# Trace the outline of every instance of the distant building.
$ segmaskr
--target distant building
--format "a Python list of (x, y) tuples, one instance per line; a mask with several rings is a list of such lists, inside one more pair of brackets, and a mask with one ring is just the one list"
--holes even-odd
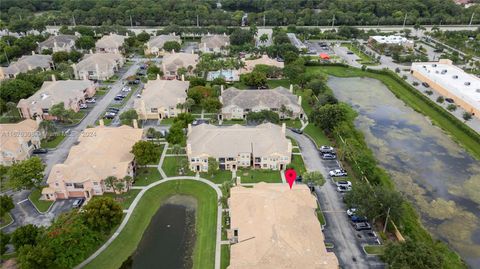
[[(72, 146), (66, 160), (61, 164), (55, 164), (50, 173), (47, 180), (48, 186), (42, 190), (43, 198), (47, 200), (65, 199), (81, 197), (89, 200), (93, 196), (102, 195), (106, 192), (114, 192), (113, 188), (105, 183), (105, 179), (111, 175), (121, 180), (126, 176), (134, 177), (136, 169), (134, 156), (131, 152), (133, 145), (142, 139), (143, 130), (125, 125), (118, 127), (105, 127), (102, 120), (101, 125), (94, 128), (86, 128), (79, 137), (78, 144)], [(129, 186), (126, 182), (125, 185), (119, 192), (123, 192), (129, 190)]]
[(294, 184), (291, 190), (284, 184), (259, 183), (250, 188), (239, 186), (231, 188), (229, 202), (230, 228), (226, 235), (230, 241), (230, 269), (265, 269), (284, 268), (339, 269), (339, 263), (335, 253), (327, 251), (321, 225), (317, 217), (316, 210), (318, 206), (316, 197), (312, 195), (308, 187), (304, 184)]
[(285, 137), (286, 125), (279, 126), (271, 123), (266, 123), (254, 127), (250, 126), (233, 125), (228, 127), (205, 124), (201, 124), (193, 127), (190, 124), (188, 128), (187, 150), (187, 154), (189, 162), (189, 166), (192, 171), (200, 171), (204, 172), (208, 171), (208, 158), (215, 158), (219, 163), (219, 168), (223, 170), (230, 170), (234, 171), (241, 167), (246, 168), (284, 170), (291, 161), (292, 147), (291, 141)]
[(17, 162), (25, 160), (29, 158), (33, 150), (41, 146), (40, 142), (44, 137), (43, 133), (38, 130), (38, 125), (41, 120), (40, 119), (36, 120), (27, 119), (17, 123), (0, 124), (0, 165), (9, 166)]
[(259, 112), (263, 110), (273, 111), (278, 114), (279, 114), (280, 118), (304, 118), (304, 113), (301, 104), (301, 96), (296, 96), (289, 90), (283, 87), (278, 87), (274, 89), (264, 90), (241, 90), (231, 87), (222, 92), (219, 98), (221, 103), (223, 104), (219, 118), (223, 120), (236, 119), (245, 119), (248, 113), (253, 112)]
[(284, 62), (280, 62), (275, 59), (269, 58), (268, 55), (262, 55), (262, 57), (257, 59), (251, 60), (245, 60), (245, 66), (242, 70), (242, 73), (247, 73), (253, 71), (256, 65), (265, 65), (279, 67), (277, 68), (283, 69), (284, 67)]
[(203, 36), (199, 45), (199, 50), (204, 53), (212, 53), (210, 52), (220, 53), (225, 52), (226, 48), (230, 45), (230, 40), (229, 36), (225, 35), (211, 35)]
[(128, 37), (127, 36), (123, 36), (111, 33), (111, 34), (103, 36), (102, 38), (97, 41), (95, 46), (96, 48), (96, 52), (105, 53), (121, 53), (123, 49), (124, 40)]
[(290, 40), (291, 44), (295, 46), (298, 50), (302, 51), (307, 49), (307, 47), (302, 41), (298, 39), (294, 33), (287, 33), (287, 35)]
[(134, 107), (138, 115), (140, 120), (154, 119), (158, 120), (177, 116), (182, 110), (176, 107), (179, 103), (184, 103), (187, 97), (187, 91), (189, 87), (189, 81), (169, 80), (162, 80), (159, 79), (155, 80), (149, 80), (145, 85), (145, 87), (142, 91), (140, 98), (136, 98), (134, 102)]
[(5, 67), (0, 67), (0, 80), (11, 78), (15, 78), (18, 74), (23, 73), (39, 68), (43, 70), (49, 70), (53, 68), (54, 64), (51, 55), (44, 55), (36, 54), (32, 51), (32, 55), (23, 56), (16, 61), (11, 63), (8, 67), (4, 68)]
[(121, 54), (113, 53), (97, 53), (93, 54), (86, 54), (81, 61), (77, 64), (72, 65), (74, 73), (76, 79), (81, 79), (85, 78), (95, 80), (106, 80), (113, 76), (123, 65), (125, 60)]
[(460, 68), (453, 65), (451, 60), (446, 59), (442, 59), (438, 62), (420, 62), (412, 63), (411, 72), (414, 77), (428, 84), (431, 88), (435, 90), (443, 96), (453, 99), (455, 103), (478, 118), (480, 118), (480, 79), (474, 75), (466, 73)]
[(164, 55), (162, 62), (162, 70), (164, 74), (164, 77), (169, 78), (179, 78), (178, 72), (177, 72), (179, 68), (185, 68), (188, 74), (192, 74), (196, 67), (199, 60), (199, 55), (191, 53), (179, 53), (175, 52), (173, 53), (169, 53)]
[(396, 45), (405, 47), (406, 48), (413, 49), (414, 45), (414, 42), (402, 36), (391, 35), (389, 36), (370, 36), (368, 40), (369, 45), (384, 44), (387, 46), (392, 46)]
[(44, 50), (51, 50), (55, 53), (56, 52), (62, 51), (69, 52), (74, 48), (76, 40), (78, 39), (78, 37), (74, 35), (55, 35), (51, 36), (46, 40), (38, 44), (38, 50), (40, 53)]
[(96, 91), (96, 86), (91, 80), (57, 80), (53, 77), (52, 81), (45, 81), (42, 86), (41, 89), (27, 99), (21, 99), (17, 106), (22, 117), (27, 119), (31, 118), (35, 118), (38, 116), (44, 119), (50, 120), (56, 118), (49, 115), (49, 109), (54, 105), (63, 102), (65, 109), (71, 109), (77, 113), (79, 110), (79, 104), (84, 103), (86, 98), (92, 97)]
[(144, 51), (145, 55), (153, 54), (159, 56), (162, 51), (163, 47), (166, 42), (173, 41), (180, 43), (182, 42), (180, 36), (170, 35), (159, 35), (157, 36), (152, 36), (148, 42), (146, 43), (146, 47)]

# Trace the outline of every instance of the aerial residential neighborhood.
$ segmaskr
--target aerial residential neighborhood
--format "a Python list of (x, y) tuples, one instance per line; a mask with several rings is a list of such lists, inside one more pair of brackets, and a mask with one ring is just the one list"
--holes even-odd
[(38, 269), (49, 268), (164, 268), (168, 269), (333, 268), (384, 268), (446, 269), (480, 268), (480, 2), (447, 0), (363, 1), (358, 0), (272, 1), (195, 0), (137, 1), (7, 0), (0, 2), (0, 262), (2, 268)]

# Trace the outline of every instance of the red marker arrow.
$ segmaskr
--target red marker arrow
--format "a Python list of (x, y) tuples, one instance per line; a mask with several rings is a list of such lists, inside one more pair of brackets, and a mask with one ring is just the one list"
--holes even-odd
[(291, 189), (294, 182), (296, 178), (296, 171), (293, 169), (287, 169), (285, 172), (285, 177), (290, 187), (290, 189)]

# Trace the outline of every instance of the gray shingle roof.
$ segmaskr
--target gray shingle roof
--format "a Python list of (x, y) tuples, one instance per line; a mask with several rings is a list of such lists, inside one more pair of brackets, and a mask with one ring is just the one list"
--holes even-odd
[(223, 105), (222, 111), (228, 110), (232, 107), (238, 107), (244, 109), (266, 108), (270, 109), (274, 108), (279, 109), (283, 105), (290, 109), (295, 113), (299, 113), (302, 109), (298, 102), (298, 97), (285, 88), (280, 86), (274, 89), (266, 90), (241, 90), (231, 87), (224, 91), (221, 96)]

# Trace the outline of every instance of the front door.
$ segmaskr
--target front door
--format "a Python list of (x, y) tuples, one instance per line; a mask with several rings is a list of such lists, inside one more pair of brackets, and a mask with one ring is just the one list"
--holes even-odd
[(200, 171), (200, 166), (198, 164), (196, 167), (196, 171)]

